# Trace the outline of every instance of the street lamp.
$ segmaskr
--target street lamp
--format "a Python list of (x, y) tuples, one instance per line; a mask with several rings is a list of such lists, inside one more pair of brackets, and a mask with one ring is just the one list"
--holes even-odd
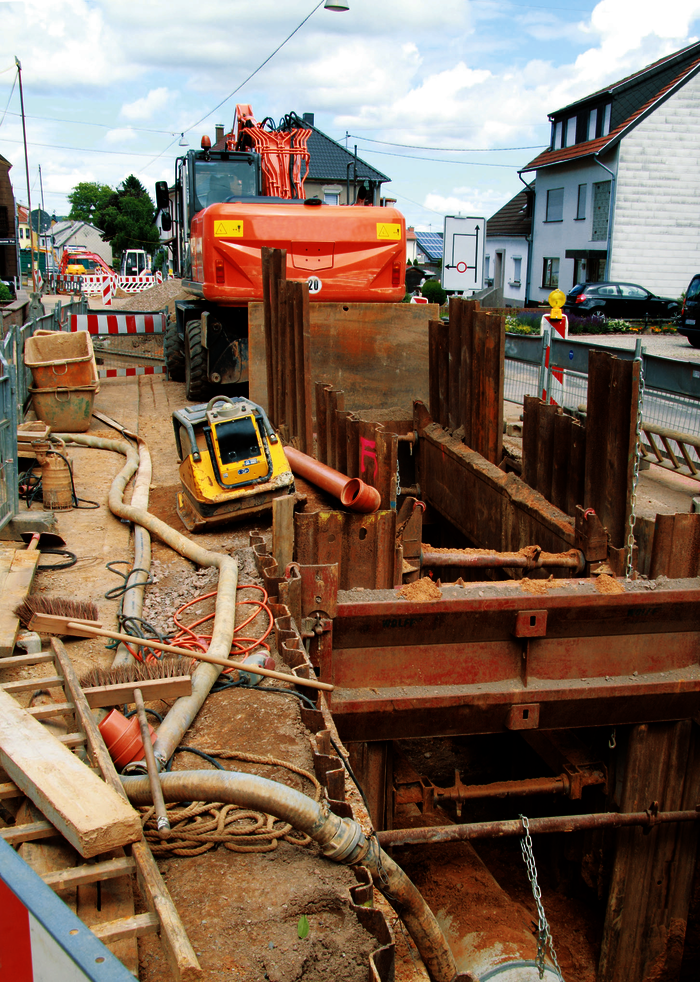
[(341, 12), (349, 10), (349, 4), (340, 0), (325, 0), (324, 9), (333, 11), (337, 12)]

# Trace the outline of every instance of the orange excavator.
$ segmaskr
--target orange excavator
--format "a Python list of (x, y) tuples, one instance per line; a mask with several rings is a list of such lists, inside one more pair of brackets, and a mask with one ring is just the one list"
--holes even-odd
[(176, 161), (173, 215), (167, 182), (156, 184), (156, 197), (162, 230), (172, 232), (175, 272), (192, 298), (176, 303), (176, 321), (171, 324), (165, 340), (165, 352), (170, 376), (186, 382), (188, 399), (202, 399), (214, 387), (235, 383), (246, 385), (248, 378), (247, 303), (263, 299), (261, 248), (265, 246), (287, 250), (287, 279), (308, 281), (311, 301), (336, 302), (400, 302), (405, 296), (405, 219), (395, 208), (332, 206), (305, 194), (304, 183), (309, 170), (308, 129), (296, 114), (287, 115), (278, 126), (268, 119), (258, 124), (249, 105), (238, 105), (235, 128), (214, 149), (205, 135), (198, 151), (192, 150)]

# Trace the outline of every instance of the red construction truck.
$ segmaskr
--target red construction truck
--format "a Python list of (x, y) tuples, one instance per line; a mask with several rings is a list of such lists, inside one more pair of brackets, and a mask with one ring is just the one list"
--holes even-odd
[(304, 182), (309, 166), (308, 138), (311, 132), (295, 114), (286, 117), (278, 127), (267, 120), (258, 125), (248, 105), (238, 105), (235, 131), (225, 137), (225, 149), (211, 149), (209, 137), (203, 137), (200, 151), (190, 151), (176, 161), (174, 215), (170, 214), (170, 199), (166, 181), (155, 185), (162, 230), (173, 233), (175, 275), (180, 275), (191, 300), (176, 302), (176, 321), (170, 325), (165, 341), (165, 354), (170, 376), (186, 382), (188, 399), (201, 399), (211, 387), (248, 381), (247, 303), (263, 300), (261, 249), (266, 246), (287, 250), (287, 278), (308, 281), (311, 301), (340, 302), (399, 302), (405, 296), (405, 219), (395, 208), (326, 205), (317, 198), (305, 198)]

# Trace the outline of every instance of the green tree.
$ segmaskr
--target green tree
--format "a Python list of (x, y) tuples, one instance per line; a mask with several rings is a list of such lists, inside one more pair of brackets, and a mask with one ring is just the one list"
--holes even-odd
[(68, 195), (68, 199), (71, 205), (71, 210), (69, 216), (69, 220), (85, 221), (100, 227), (95, 219), (96, 215), (114, 192), (113, 188), (108, 185), (91, 182), (79, 182)]
[(155, 222), (156, 211), (154, 203), (141, 183), (134, 175), (130, 175), (110, 195), (105, 203), (96, 214), (96, 224), (103, 230), (105, 239), (110, 242), (114, 251), (120, 255), (126, 248), (142, 248), (151, 254), (161, 241)]

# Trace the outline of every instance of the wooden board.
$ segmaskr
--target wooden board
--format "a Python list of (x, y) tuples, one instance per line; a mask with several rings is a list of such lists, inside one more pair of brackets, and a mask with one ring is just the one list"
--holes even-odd
[(0, 690), (0, 763), (9, 777), (34, 803), (46, 817), (83, 857), (88, 858), (140, 839), (142, 834), (139, 816), (127, 802), (75, 756), (60, 742), (50, 735), (40, 723), (18, 705), (10, 695)]
[[(428, 323), (439, 316), (439, 308), (435, 304), (347, 303), (310, 303), (310, 375), (312, 382), (326, 381), (345, 392), (345, 409), (351, 411), (373, 407), (401, 407), (407, 409), (409, 417), (414, 398), (428, 402)], [(250, 398), (268, 410), (263, 303), (249, 304), (249, 376)]]
[(0, 551), (0, 588), (2, 599), (0, 607), (0, 659), (12, 655), (20, 623), (13, 610), (26, 598), (33, 581), (40, 555), (37, 550), (21, 550)]

